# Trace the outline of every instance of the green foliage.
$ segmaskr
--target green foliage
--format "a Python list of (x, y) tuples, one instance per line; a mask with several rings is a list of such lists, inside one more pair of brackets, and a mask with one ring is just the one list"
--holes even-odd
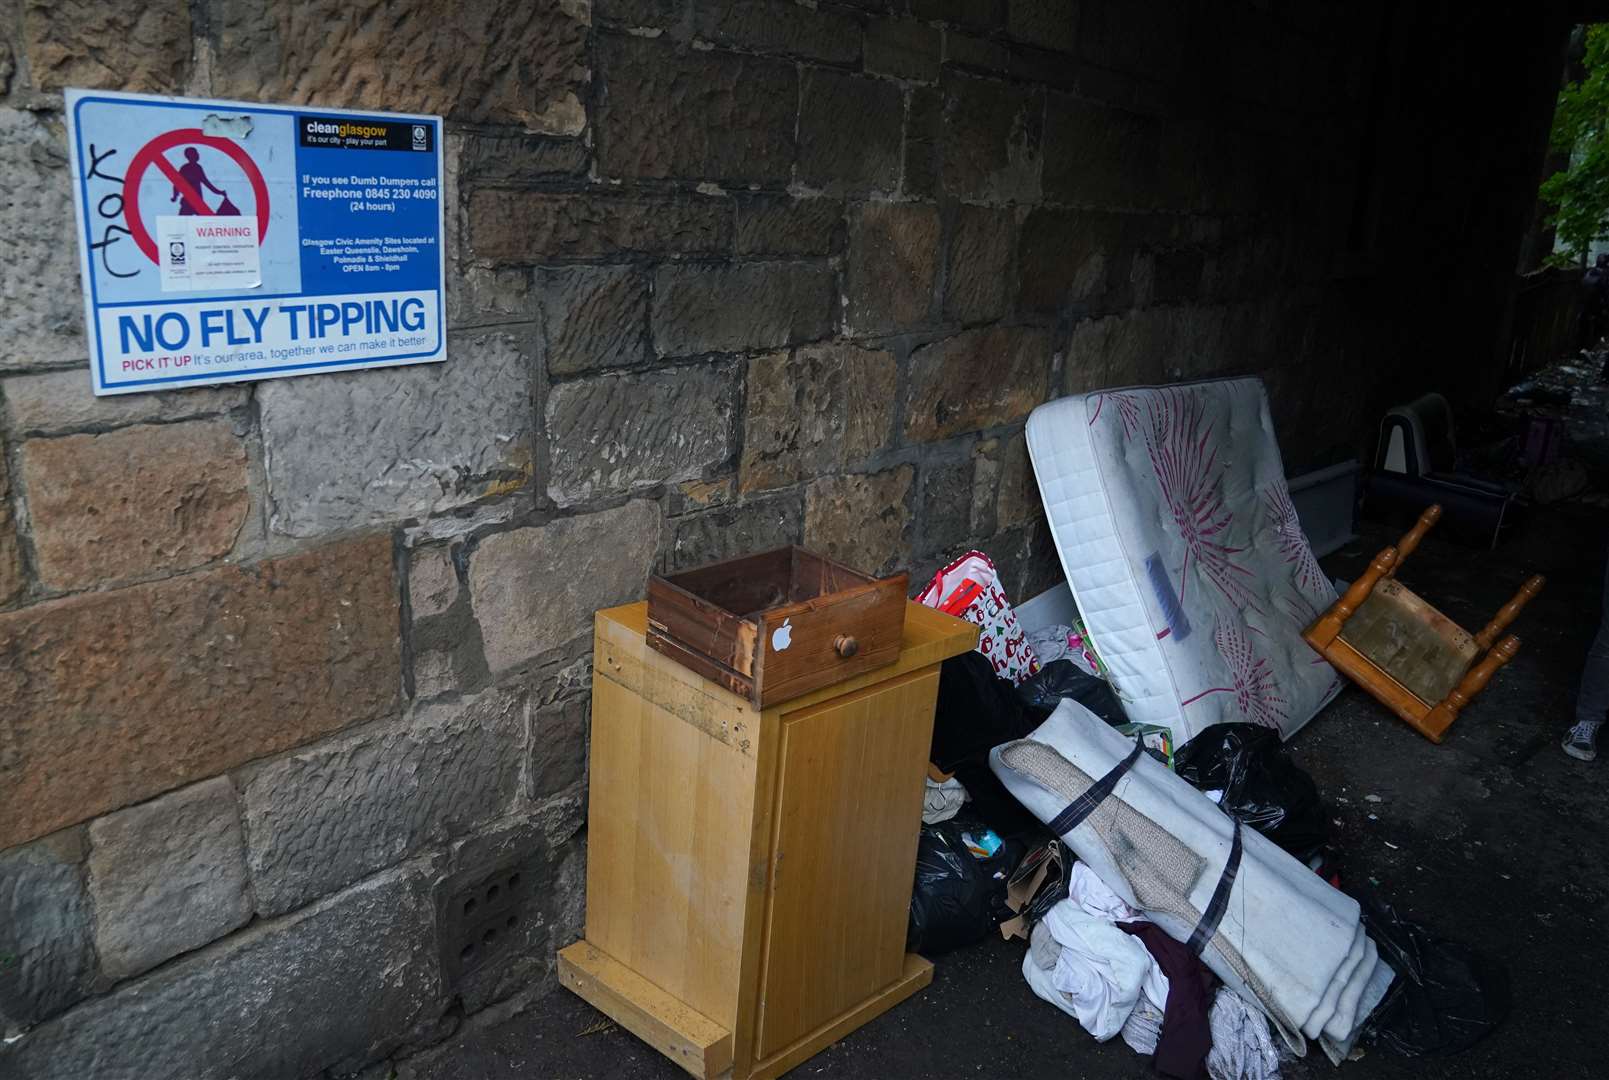
[(1594, 24), (1585, 29), (1581, 79), (1567, 83), (1559, 94), (1550, 140), (1553, 150), (1570, 152), (1570, 166), (1544, 180), (1539, 197), (1554, 209), (1548, 219), (1573, 262), (1585, 261), (1592, 242), (1609, 234), (1609, 126), (1609, 24)]

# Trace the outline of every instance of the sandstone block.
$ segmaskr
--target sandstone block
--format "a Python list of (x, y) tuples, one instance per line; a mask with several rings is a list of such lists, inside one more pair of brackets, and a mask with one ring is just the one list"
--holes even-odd
[(800, 542), (802, 538), (803, 506), (800, 493), (791, 492), (772, 497), (751, 499), (674, 519), (661, 564), (665, 572), (674, 572), (695, 567), (709, 562), (746, 555)]
[(993, 326), (961, 333), (913, 351), (910, 361), (909, 394), (905, 419), (905, 439), (912, 441), (930, 441), (1020, 420), (1047, 397), (1051, 359), (1049, 333), (1040, 328)]
[(654, 347), (660, 356), (685, 356), (708, 352), (726, 352), (775, 348), (827, 337), (832, 329), (834, 278), (831, 268), (821, 263), (764, 262), (705, 266), (681, 264), (661, 266), (655, 277), (652, 319)]
[(1013, 595), (1032, 598), (1064, 581), (1064, 573), (1056, 546), (1047, 521), (1041, 515), (1027, 526), (1022, 563), (1022, 573)]
[(526, 744), (527, 693), (522, 687), (501, 687), (466, 701), (420, 707), (407, 722), (320, 744), (275, 760), (252, 773), (243, 790), (251, 873), (259, 915), (287, 912), (507, 812), (518, 795)]
[(0, 700), (7, 703), (6, 753), (0, 756), (0, 848), (11, 846), (346, 726), (383, 715), (395, 707), (399, 692), (398, 610), (389, 536), (362, 537), (249, 567), (230, 567), (113, 591), (91, 593), (0, 614)]
[(905, 464), (878, 474), (828, 476), (814, 481), (806, 488), (804, 546), (865, 574), (880, 574), (907, 566), (912, 550), (911, 526), (912, 522), (911, 497), (915, 470)]
[(139, 974), (168, 959), (220, 937), (250, 920), (253, 909), (247, 890), (242, 833), (234, 789), (228, 778), (218, 777), (101, 818), (90, 824), (90, 890), (96, 912), (96, 943), (104, 973), (117, 980)]
[(1030, 212), (1022, 225), (1018, 256), (1019, 310), (1050, 315), (1072, 304), (1085, 310), (1110, 311), (1130, 306), (1134, 293), (1131, 271), (1134, 262), (1129, 215), (1089, 211), (1073, 211), (1039, 208)]
[(604, 177), (677, 178), (783, 186), (789, 181), (793, 154), (792, 138), (798, 101), (798, 76), (792, 63), (725, 52), (681, 50), (665, 39), (598, 35), (597, 51), (605, 92), (596, 122), (598, 170)]
[(659, 512), (656, 503), (638, 500), (615, 509), (555, 520), (545, 525), (502, 532), (484, 538), (471, 557), (469, 578), (473, 607), (483, 635), (487, 662), (492, 672), (504, 671), (590, 632), (593, 614), (599, 608), (641, 598), (659, 541)]
[(29, 440), (22, 446), (20, 472), (28, 491), (40, 583), (54, 589), (72, 589), (197, 567), (228, 554), (249, 511), (246, 453), (227, 419), (169, 425), (140, 425), (105, 434)]
[(942, 34), (933, 26), (913, 20), (902, 19), (888, 20), (878, 19), (867, 26), (865, 46), (865, 66), (867, 71), (908, 80), (930, 82), (938, 78)]
[[(0, 276), (0, 369), (87, 357), (74, 221), (64, 127), (44, 114), (0, 108), (0, 188), (8, 193), (0, 203), (0, 233), (7, 237), (7, 273)], [(118, 243), (116, 237), (104, 252), (114, 266), (133, 249), (132, 243)]]
[(559, 793), (582, 780), (586, 772), (590, 702), (590, 694), (583, 694), (532, 712), (530, 738), (529, 798), (541, 800)]
[(667, 516), (671, 517), (728, 504), (737, 498), (736, 476), (727, 476), (709, 480), (694, 480), (682, 482), (667, 490), (664, 505)]
[(1080, 321), (1074, 324), (1067, 348), (1062, 393), (1080, 393), (1105, 387), (1161, 382), (1165, 376), (1164, 364), (1173, 340), (1174, 318), (1167, 309), (1153, 309)]
[(996, 502), (996, 527), (1003, 529), (1026, 524), (1042, 513), (1042, 502), (1027, 451), (1025, 436), (1019, 432), (1006, 441), (1001, 453), (999, 484)]
[(839, 200), (823, 198), (795, 198), (790, 196), (762, 194), (739, 197), (736, 201), (735, 245), (738, 255), (827, 255), (842, 250), (844, 233), (844, 204)]
[(803, 78), (798, 117), (798, 178), (805, 184), (826, 192), (864, 191), (893, 192), (899, 181), (905, 101), (899, 88), (887, 81), (818, 68), (807, 70)]
[(996, 507), (1000, 469), (998, 439), (985, 439), (973, 446), (973, 480), (970, 517), (972, 534), (981, 537), (991, 537), (997, 532)]
[(963, 322), (976, 322), (999, 319), (1006, 313), (1013, 269), (1012, 260), (1015, 220), (1014, 213), (964, 205), (957, 208), (947, 258), (947, 275), (943, 306), (946, 318)]
[(688, 0), (593, 0), (593, 19), (633, 27), (665, 28), (679, 22)]
[(1062, 0), (1010, 0), (1007, 26), (1008, 33), (1014, 38), (1047, 48), (1068, 52), (1073, 51), (1079, 7)]
[(805, 7), (787, 0), (711, 0), (695, 5), (693, 26), (696, 36), (714, 43), (759, 52), (775, 52), (838, 63), (853, 63), (860, 58), (860, 26), (852, 17), (831, 9)]
[(20, 594), (26, 586), (16, 525), (11, 508), (9, 471), (3, 446), (0, 442), (0, 606), (4, 606)]
[(942, 21), (947, 23), (979, 29), (991, 29), (999, 27), (1003, 23), (1005, 15), (1005, 0), (911, 0), (912, 15), (927, 21)]
[(949, 30), (944, 34), (945, 64), (975, 69), (986, 74), (998, 74), (1008, 71), (1011, 65), (1011, 55), (1006, 45), (998, 41)]
[(885, 351), (865, 349), (846, 343), (833, 343), (753, 358), (748, 365), (744, 445), (740, 467), (740, 485), (744, 491), (790, 486), (804, 479), (843, 468), (887, 444), (892, 431), (897, 373), (893, 355)]
[(519, 339), (505, 331), (454, 334), (449, 341), (449, 359), (443, 363), (275, 380), (257, 388), (272, 507), (271, 526), (276, 532), (301, 537), (433, 514), (521, 484), (532, 472), (528, 361)]
[(545, 193), (481, 188), (470, 195), (468, 215), (470, 247), (476, 256), (501, 263), (532, 264), (551, 258), (582, 258), (637, 253), (672, 254), (720, 253), (730, 248), (732, 240), (732, 209), (729, 199), (598, 194)]
[(228, 412), (246, 402), (246, 389), (236, 385), (101, 397), (92, 395), (90, 373), (80, 368), (11, 377), (0, 383), (11, 431), (16, 435), (57, 435), (89, 430), (101, 430), (154, 421), (164, 422)]
[(937, 556), (959, 554), (970, 536), (973, 504), (974, 464), (970, 457), (963, 460), (931, 465), (923, 469), (921, 489), (922, 508), (921, 529), (922, 550), (927, 554)]
[(907, 197), (929, 199), (936, 198), (940, 193), (941, 143), (945, 135), (944, 99), (936, 88), (915, 87), (909, 92), (908, 115), (904, 140), (901, 192)]
[(356, 5), (317, 0), (282, 8), (238, 0), (221, 0), (210, 9), (210, 26), (217, 48), (212, 70), (214, 92), (221, 96), (271, 101), (317, 102), (349, 108), (436, 113), (471, 122), (517, 125), (530, 132), (567, 135), (580, 133), (588, 120), (582, 102), (588, 94), (588, 5), (575, 3), (528, 4), (512, 0), (445, 6), (361, 0)]
[(14, 1046), (0, 1048), (0, 1072), (24, 1080), (58, 1077), (232, 1077), (253, 1080), (354, 1072), (397, 1047), (412, 1027), (434, 1017), (440, 1007), (438, 962), (434, 949), (433, 915), (425, 875), (413, 870), (399, 870), (372, 879), (327, 902), (287, 918), (256, 925), (212, 950), (183, 960), (32, 1031)]
[(551, 466), (548, 494), (561, 506), (577, 505), (600, 495), (640, 491), (666, 483), (695, 479), (731, 455), (731, 418), (737, 391), (736, 368), (729, 363), (638, 373), (600, 376), (555, 385), (549, 393), (546, 412)]
[(944, 194), (981, 203), (1033, 202), (1039, 200), (1044, 108), (1043, 93), (1033, 88), (952, 72), (945, 74), (940, 86), (940, 108), (924, 111), (922, 119), (930, 128), (917, 138), (937, 156), (931, 167)]
[(426, 618), (443, 613), (451, 607), (459, 595), (459, 582), (450, 550), (443, 544), (417, 549), (412, 553), (409, 570), (409, 593), (412, 616), (416, 620)]
[(648, 282), (635, 267), (599, 267), (575, 267), (538, 271), (536, 282), (546, 348), (546, 363), (549, 374), (568, 375), (603, 368), (625, 366), (640, 362), (647, 353)]
[(550, 936), (556, 949), (564, 947), (581, 938), (584, 934), (587, 849), (583, 838), (579, 837), (566, 844), (560, 859), (548, 905)]
[(1144, 208), (1154, 205), (1158, 198), (1161, 137), (1161, 122), (1149, 117), (1084, 101), (1068, 95), (1053, 94), (1046, 112), (1043, 184), (1046, 197), (1066, 204), (1103, 208)]
[(928, 322), (939, 261), (941, 229), (938, 208), (927, 204), (905, 203), (868, 203), (861, 206), (852, 223), (846, 289), (847, 295), (846, 330), (859, 335), (891, 332)]
[[(83, 838), (75, 831), (0, 853), (0, 956), (5, 958), (0, 970), (0, 1034), (15, 1034), (86, 997), (95, 976), (90, 907), (82, 874)], [(0, 1043), (0, 1067), (5, 1064), (5, 1049)]]
[(588, 150), (579, 139), (547, 136), (518, 131), (494, 130), (464, 132), (459, 168), (464, 182), (524, 181), (579, 175), (586, 171)]
[(32, 80), (40, 90), (58, 90), (68, 87), (171, 93), (181, 89), (189, 68), (192, 48), (189, 6), (182, 0), (161, 0), (141, 5), (111, 5), (81, 0), (25, 0), (21, 7), (24, 45)]

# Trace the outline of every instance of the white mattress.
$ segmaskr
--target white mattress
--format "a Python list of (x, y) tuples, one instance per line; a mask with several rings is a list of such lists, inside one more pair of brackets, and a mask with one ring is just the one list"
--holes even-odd
[(1261, 380), (1243, 379), (1109, 390), (1060, 399), (1037, 408), (1027, 421), (1027, 444), (1062, 565), (1082, 615), (1130, 720), (1169, 727), (1177, 745), (1216, 722), (1251, 722), (1275, 728), (1286, 738), (1307, 722), (1341, 688), (1338, 674), (1300, 638), (1300, 631), (1335, 600), (1334, 588), (1319, 568), (1294, 512)]

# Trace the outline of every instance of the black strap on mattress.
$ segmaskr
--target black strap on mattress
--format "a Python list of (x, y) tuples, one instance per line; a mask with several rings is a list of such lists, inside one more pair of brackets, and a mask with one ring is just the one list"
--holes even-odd
[(1241, 859), (1242, 851), (1241, 822), (1235, 818), (1231, 850), (1222, 873), (1207, 907), (1186, 944), (1190, 952), (1198, 958), (1214, 934), (1226, 908)]
[(1108, 796), (1112, 793), (1119, 781), (1137, 761), (1142, 751), (1142, 747), (1138, 739), (1130, 754), (1099, 779), (1047, 824), (1051, 832), (1058, 837), (1065, 835), (1080, 824)]

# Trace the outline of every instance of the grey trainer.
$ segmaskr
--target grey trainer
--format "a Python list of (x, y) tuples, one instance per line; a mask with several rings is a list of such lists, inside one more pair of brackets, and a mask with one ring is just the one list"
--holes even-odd
[(1569, 730), (1561, 744), (1563, 751), (1572, 758), (1589, 762), (1595, 760), (1597, 755), (1596, 744), (1597, 730), (1600, 725), (1596, 723), (1585, 722), (1577, 724)]

